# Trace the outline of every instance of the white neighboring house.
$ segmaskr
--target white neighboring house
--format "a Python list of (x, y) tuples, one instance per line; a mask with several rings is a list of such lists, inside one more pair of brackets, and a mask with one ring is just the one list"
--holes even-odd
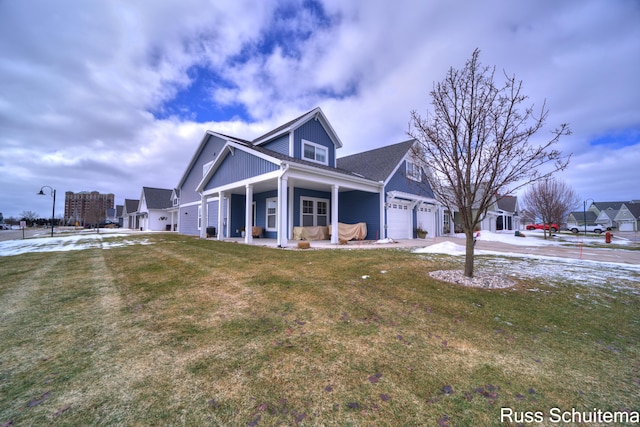
[(137, 211), (139, 204), (139, 200), (129, 199), (124, 199), (124, 202), (121, 216), (122, 218), (122, 222), (121, 227), (129, 229), (138, 229), (138, 216)]
[(502, 195), (503, 196), (497, 195), (487, 211), (485, 218), (480, 222), (480, 230), (487, 230), (492, 232), (499, 231), (511, 231), (520, 229), (520, 219), (518, 215), (518, 201), (516, 196)]
[(139, 225), (140, 229), (144, 231), (171, 231), (171, 215), (168, 210), (172, 207), (172, 190), (148, 187), (143, 187), (138, 207)]
[(623, 204), (614, 219), (614, 220), (618, 225), (618, 231), (639, 231), (640, 225), (640, 203), (629, 202), (631, 203), (623, 203)]

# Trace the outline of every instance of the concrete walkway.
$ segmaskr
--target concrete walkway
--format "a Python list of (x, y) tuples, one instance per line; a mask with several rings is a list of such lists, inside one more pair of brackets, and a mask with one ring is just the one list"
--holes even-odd
[[(640, 265), (640, 250), (636, 243), (629, 244), (629, 249), (614, 244), (611, 248), (594, 248), (587, 245), (583, 246), (578, 243), (572, 245), (568, 243), (562, 246), (558, 245), (530, 246), (513, 245), (501, 242), (477, 240), (476, 249), (499, 252), (508, 255), (512, 253), (551, 257), (559, 257), (571, 259), (580, 259), (604, 262), (624, 263)], [(344, 250), (363, 249), (387, 249), (402, 248), (407, 249), (431, 246), (436, 243), (451, 242), (461, 246), (465, 246), (465, 239), (452, 237), (438, 237), (436, 238), (399, 240), (394, 243), (388, 243), (378, 244), (373, 241), (364, 241), (360, 242), (352, 241), (345, 245), (332, 244), (328, 241), (310, 241), (311, 249), (340, 249)], [(256, 246), (277, 247), (276, 239), (254, 238), (252, 244)], [(296, 249), (298, 241), (288, 241), (287, 249)], [(244, 238), (233, 239), (224, 239), (230, 242), (244, 243)]]

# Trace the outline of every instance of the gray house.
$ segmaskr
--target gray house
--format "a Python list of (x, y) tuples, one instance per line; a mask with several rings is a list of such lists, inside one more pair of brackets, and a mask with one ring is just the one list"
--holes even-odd
[(425, 177), (423, 167), (413, 160), (411, 153), (412, 140), (338, 159), (337, 151), (344, 145), (320, 108), (315, 108), (251, 141), (211, 131), (206, 132), (172, 195), (173, 202), (177, 207), (178, 229), (181, 233), (205, 236), (216, 233), (218, 239), (244, 236), (245, 242), (250, 243), (254, 237), (275, 238), (280, 246), (286, 245), (288, 240), (299, 237), (301, 231), (308, 231), (336, 243), (344, 236), (342, 225), (355, 226), (355, 233), (348, 238), (370, 239), (393, 238), (412, 238), (419, 224), (437, 234), (439, 227), (438, 207)]

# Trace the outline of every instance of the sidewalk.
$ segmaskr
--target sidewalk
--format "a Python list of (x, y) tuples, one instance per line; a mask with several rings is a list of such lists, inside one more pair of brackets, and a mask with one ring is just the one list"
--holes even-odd
[[(480, 239), (476, 244), (476, 250), (482, 250), (500, 252), (506, 256), (512, 253), (524, 254), (536, 256), (557, 257), (572, 259), (580, 259), (604, 262), (626, 263), (640, 265), (640, 250), (631, 250), (635, 245), (623, 250), (620, 246), (615, 245), (611, 248), (594, 248), (587, 245), (582, 246), (578, 243), (574, 244), (558, 245), (531, 246), (513, 245), (507, 243), (495, 241), (488, 241)], [(379, 244), (372, 241), (351, 241), (345, 245), (333, 244), (328, 241), (310, 241), (311, 249), (345, 249), (349, 250), (360, 249), (386, 249), (403, 248), (407, 249), (425, 247), (444, 242), (451, 242), (464, 248), (466, 239), (462, 238), (440, 236), (436, 238), (399, 240), (394, 243), (387, 243)], [(276, 239), (254, 238), (252, 245), (258, 246), (277, 247)], [(296, 249), (299, 241), (288, 241), (287, 249)], [(244, 239), (226, 239), (224, 240), (244, 244)]]

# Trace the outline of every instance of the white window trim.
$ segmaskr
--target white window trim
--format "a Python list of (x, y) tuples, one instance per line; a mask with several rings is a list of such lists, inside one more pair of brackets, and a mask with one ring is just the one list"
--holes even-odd
[(327, 219), (327, 227), (331, 222), (331, 210), (330, 199), (319, 198), (302, 196), (300, 199), (300, 213), (299, 224), (302, 225), (303, 223), (303, 215), (304, 217), (303, 209), (304, 201), (312, 201), (314, 206), (313, 217), (313, 226), (317, 226), (317, 220), (318, 216), (317, 207), (317, 202), (325, 202), (327, 205), (327, 211), (326, 215)]
[(200, 230), (202, 229), (202, 205), (198, 205), (197, 222), (197, 229)]
[[(301, 159), (320, 164), (327, 165), (328, 167), (329, 157), (329, 149), (325, 146), (303, 139), (302, 138), (301, 155)], [(305, 157), (305, 145), (308, 145), (314, 147), (314, 159), (312, 159)], [(316, 160), (316, 151), (319, 149), (325, 151), (325, 162)]]
[[(421, 168), (418, 163), (410, 160), (406, 160), (405, 173), (406, 171), (406, 177), (412, 180), (420, 182), (422, 179), (422, 172)], [(409, 167), (411, 165), (414, 167), (412, 168), (413, 172), (412, 173), (410, 172)]]
[[(277, 222), (278, 214), (277, 216), (278, 208), (278, 201), (277, 197), (273, 197), (275, 198), (267, 198), (266, 200), (265, 215), (265, 230), (268, 231), (277, 231)], [(269, 222), (269, 203), (271, 202), (275, 203), (275, 207), (276, 211), (272, 214), (275, 218), (274, 222), (275, 226), (276, 227), (270, 227), (268, 226)]]

